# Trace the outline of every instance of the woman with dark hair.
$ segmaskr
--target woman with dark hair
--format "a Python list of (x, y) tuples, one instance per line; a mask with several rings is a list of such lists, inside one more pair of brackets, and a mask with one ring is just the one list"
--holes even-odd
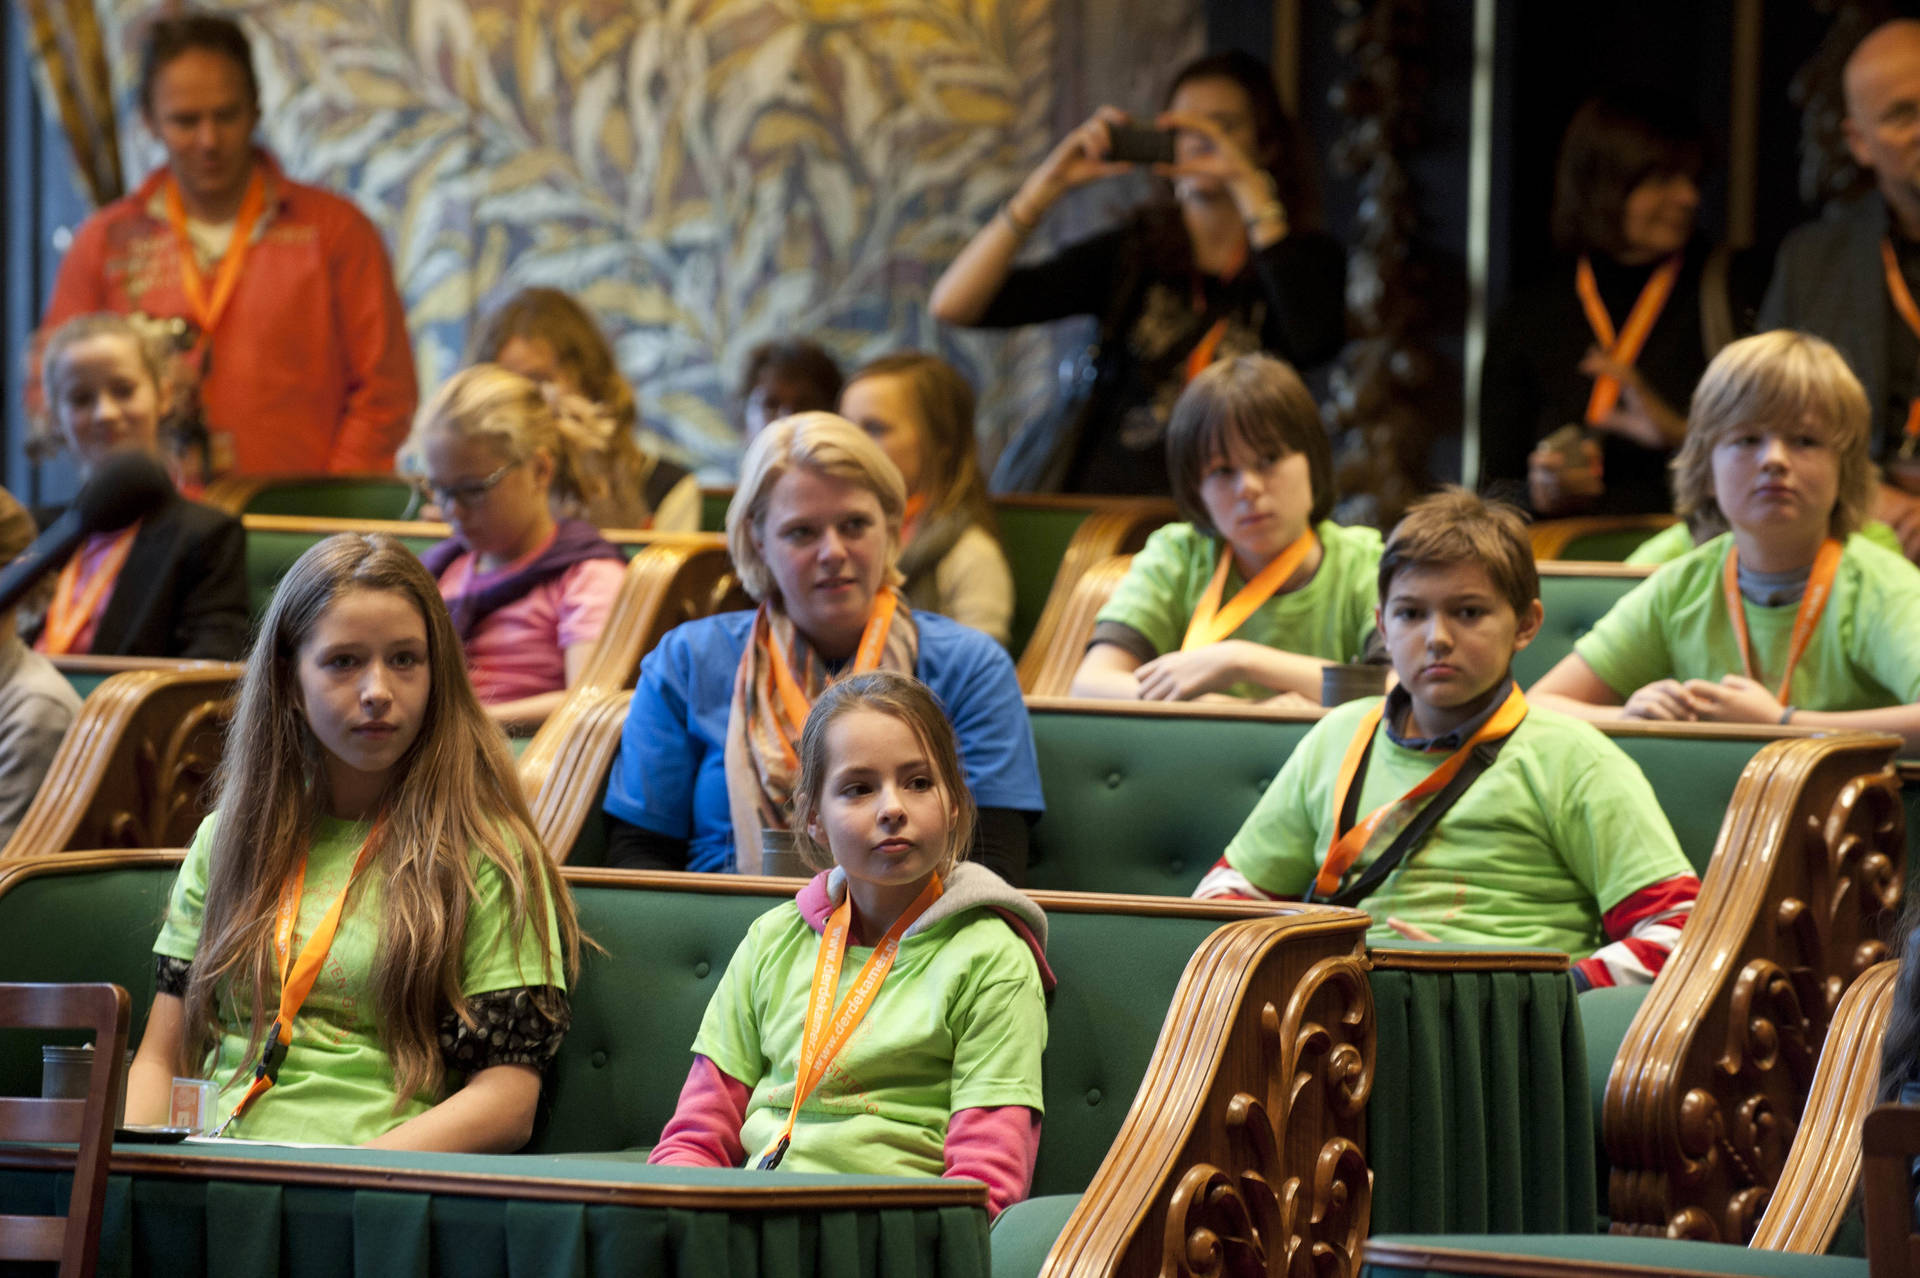
[(1131, 129), (1128, 115), (1108, 105), (1062, 140), (945, 271), (929, 299), (935, 318), (963, 326), (1008, 327), (1088, 314), (1100, 320), (1099, 350), (1078, 378), (1082, 390), (1011, 446), (995, 478), (999, 487), (1122, 493), (1168, 493), (1165, 432), (1173, 403), (1191, 377), (1218, 359), (1266, 350), (1304, 368), (1324, 363), (1344, 342), (1345, 257), (1338, 242), (1318, 230), (1309, 150), (1278, 99), (1268, 67), (1248, 55), (1232, 51), (1192, 62), (1178, 73), (1155, 125), (1174, 134), (1171, 162), (1153, 163), (1153, 172), (1171, 180), (1172, 199), (1150, 202), (1114, 228), (1068, 247), (1043, 262), (1015, 269), (1013, 259), (1048, 211), (1069, 190), (1134, 168), (1115, 148), (1116, 130)]
[(844, 383), (842, 372), (830, 354), (817, 343), (803, 337), (768, 340), (753, 347), (745, 359), (738, 394), (744, 438), (750, 443), (766, 426), (784, 417), (803, 412), (835, 411)]
[(1659, 512), (1671, 509), (1666, 466), (1685, 433), (1687, 405), (1694, 386), (1714, 352), (1750, 328), (1765, 282), (1695, 232), (1703, 142), (1697, 125), (1662, 102), (1623, 103), (1594, 98), (1577, 110), (1564, 136), (1551, 211), (1554, 243), (1563, 255), (1546, 279), (1512, 297), (1490, 326), (1482, 377), (1481, 426), (1483, 486), (1544, 516)]

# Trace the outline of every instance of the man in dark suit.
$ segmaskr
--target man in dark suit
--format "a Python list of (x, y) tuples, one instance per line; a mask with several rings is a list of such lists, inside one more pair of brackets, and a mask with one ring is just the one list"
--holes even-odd
[(1920, 310), (1912, 302), (1920, 293), (1920, 21), (1901, 19), (1878, 27), (1858, 45), (1845, 67), (1846, 135), (1854, 160), (1874, 176), (1874, 190), (1829, 207), (1821, 220), (1796, 229), (1783, 244), (1759, 319), (1759, 329), (1789, 327), (1820, 335), (1838, 347), (1866, 388), (1874, 413), (1873, 453), (1885, 469), (1872, 513), (1894, 527), (1908, 556), (1920, 561)]

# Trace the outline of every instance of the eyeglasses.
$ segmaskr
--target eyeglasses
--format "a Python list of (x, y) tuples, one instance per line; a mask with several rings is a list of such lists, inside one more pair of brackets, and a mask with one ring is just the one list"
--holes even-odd
[(469, 506), (477, 505), (490, 494), (521, 461), (515, 460), (505, 464), (483, 479), (475, 482), (453, 485), (440, 485), (427, 480), (416, 481), (416, 488), (443, 510), (457, 502)]

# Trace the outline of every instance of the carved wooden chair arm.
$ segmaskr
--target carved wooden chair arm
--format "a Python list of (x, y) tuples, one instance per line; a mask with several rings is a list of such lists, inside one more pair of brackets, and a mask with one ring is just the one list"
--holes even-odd
[(552, 859), (565, 862), (585, 823), (601, 802), (608, 772), (617, 753), (632, 694), (625, 690), (571, 698), (549, 724), (564, 729), (553, 741), (550, 765), (543, 784), (528, 795), (535, 828)]
[(57, 752), (43, 784), (10, 841), (0, 851), (0, 861), (85, 848), (176, 846), (188, 843), (208, 804), (205, 788), (220, 760), (233, 695), (242, 669), (237, 663), (158, 663), (154, 668), (125, 670), (106, 679), (87, 698)]
[[(1143, 545), (1148, 534), (1176, 517), (1171, 502), (1156, 499), (1126, 502), (1092, 514), (1076, 529), (1056, 572), (1049, 594), (1016, 669), (1023, 692), (1042, 693), (1039, 681), (1049, 653), (1056, 651), (1063, 640), (1061, 633), (1078, 583), (1092, 568), (1115, 556), (1134, 553)], [(1055, 692), (1064, 693), (1064, 683)], [(1073, 665), (1078, 663), (1077, 648)]]
[(1212, 934), (1188, 962), (1148, 1068), (1121, 1130), (1044, 1264), (1046, 1278), (1122, 1273), (1241, 1272), (1262, 1246), (1273, 1273), (1284, 1269), (1275, 1248), (1328, 1249), (1344, 1259), (1334, 1270), (1352, 1273), (1367, 1227), (1372, 1182), (1362, 1150), (1364, 1114), (1373, 1078), (1374, 1024), (1363, 944), (1367, 919), (1357, 911), (1294, 905), (1274, 916), (1231, 923)]
[(1603, 1133), (1612, 1168), (1608, 1207), (1616, 1229), (1734, 1242), (1751, 1237), (1785, 1164), (1832, 1017), (1847, 987), (1888, 953), (1882, 937), (1885, 913), (1897, 903), (1906, 853), (1903, 810), (1891, 760), (1899, 739), (1873, 733), (1774, 741), (1753, 758), (1737, 784), (1692, 916), (1627, 1034), (1606, 1085)]

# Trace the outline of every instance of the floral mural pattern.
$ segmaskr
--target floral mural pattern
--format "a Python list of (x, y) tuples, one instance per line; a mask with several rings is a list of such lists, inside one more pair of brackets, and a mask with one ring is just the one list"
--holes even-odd
[[(384, 230), (406, 299), (424, 388), (458, 367), (474, 315), (508, 291), (537, 283), (575, 291), (600, 315), (639, 394), (647, 424), (713, 478), (729, 471), (739, 449), (730, 392), (746, 351), (771, 336), (814, 335), (848, 365), (905, 345), (938, 349), (961, 364), (982, 391), (982, 424), (989, 448), (1053, 394), (1053, 344), (1044, 332), (974, 336), (941, 331), (925, 313), (925, 295), (942, 267), (1055, 140), (1066, 113), (1103, 93), (1070, 73), (1078, 61), (1058, 46), (1062, 9), (1103, 28), (1139, 9), (1143, 26), (1176, 39), (1120, 42), (1134, 63), (1097, 72), (1108, 86), (1150, 80), (1198, 41), (1199, 3), (1170, 6), (1042, 0), (246, 0), (222, 5), (253, 33), (262, 79), (265, 139), (295, 175), (349, 194)], [(131, 84), (130, 27), (147, 5), (104, 0), (119, 85)], [(158, 160), (150, 139), (128, 121), (128, 173), (144, 173)]]

